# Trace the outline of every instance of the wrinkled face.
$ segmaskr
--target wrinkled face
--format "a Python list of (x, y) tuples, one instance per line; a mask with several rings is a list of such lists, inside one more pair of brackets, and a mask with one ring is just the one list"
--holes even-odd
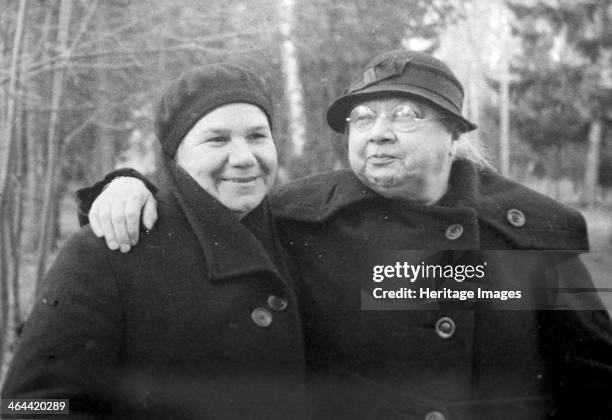
[(221, 106), (208, 113), (195, 124), (183, 139), (177, 150), (176, 161), (199, 185), (222, 204), (241, 217), (259, 205), (273, 184), (277, 169), (277, 153), (267, 118), (264, 112), (257, 106), (244, 103), (234, 103)]
[[(357, 105), (351, 114), (348, 141), (349, 162), (353, 171), (362, 182), (383, 196), (410, 200), (433, 205), (446, 191), (456, 144), (449, 129), (444, 125), (440, 115), (430, 107), (409, 99), (398, 98), (365, 101)], [(368, 115), (368, 109), (373, 111), (370, 121), (360, 125), (357, 119), (362, 115)]]

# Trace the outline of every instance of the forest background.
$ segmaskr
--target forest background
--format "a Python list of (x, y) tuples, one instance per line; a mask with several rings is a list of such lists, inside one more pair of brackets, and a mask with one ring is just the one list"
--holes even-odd
[[(325, 126), (325, 111), (330, 102), (348, 86), (351, 75), (374, 56), (389, 49), (406, 48), (428, 51), (449, 64), (466, 87), (465, 115), (481, 127), (471, 137), (486, 144), (495, 166), (501, 173), (581, 210), (587, 219), (592, 251), (585, 259), (598, 286), (611, 288), (612, 263), (612, 0), (276, 0), (0, 0), (0, 383), (15, 346), (18, 329), (30, 311), (38, 285), (66, 237), (78, 229), (74, 193), (116, 167), (130, 166), (147, 173), (154, 173), (156, 147), (152, 124), (152, 108), (164, 85), (184, 71), (201, 64), (224, 60), (239, 60), (268, 80), (277, 110), (274, 132), (281, 160), (280, 182), (317, 172), (347, 166), (345, 140)], [(603, 299), (612, 308), (610, 292)]]

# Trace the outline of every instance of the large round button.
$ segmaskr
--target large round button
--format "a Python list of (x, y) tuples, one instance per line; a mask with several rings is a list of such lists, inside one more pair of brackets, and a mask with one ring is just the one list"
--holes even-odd
[(437, 411), (434, 411), (427, 413), (425, 417), (425, 420), (445, 420), (445, 417), (441, 412)]
[(270, 311), (264, 308), (259, 308), (254, 309), (251, 314), (251, 317), (255, 324), (261, 327), (267, 327), (271, 325), (273, 319), (272, 315)]
[(288, 305), (288, 302), (286, 298), (281, 296), (271, 295), (270, 295), (267, 300), (268, 305), (272, 310), (277, 311), (282, 311), (286, 309)]
[(513, 208), (513, 209), (508, 210), (507, 214), (507, 218), (510, 223), (511, 224), (516, 227), (521, 227), (525, 225), (526, 219), (524, 214), (522, 211)]
[(447, 339), (453, 336), (456, 330), (456, 326), (454, 321), (448, 317), (442, 317), (436, 322), (435, 329), (438, 336), (444, 339)]
[(464, 230), (462, 225), (458, 224), (454, 224), (447, 227), (445, 235), (450, 240), (455, 240), (459, 238), (463, 233)]

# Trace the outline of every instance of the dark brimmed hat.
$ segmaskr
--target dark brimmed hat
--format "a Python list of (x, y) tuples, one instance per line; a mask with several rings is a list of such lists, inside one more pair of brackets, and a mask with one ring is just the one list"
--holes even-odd
[(157, 136), (164, 150), (170, 157), (174, 156), (182, 139), (197, 122), (207, 113), (220, 106), (232, 103), (248, 103), (259, 107), (266, 115), (270, 124), (272, 119), (272, 103), (269, 91), (262, 80), (253, 73), (235, 64), (217, 63), (196, 68), (184, 74), (170, 84), (165, 90), (156, 110), (155, 125)]
[(327, 112), (327, 122), (332, 129), (340, 133), (344, 132), (347, 117), (356, 104), (366, 100), (383, 97), (387, 94), (404, 94), (423, 99), (439, 108), (444, 112), (453, 116), (462, 126), (461, 132), (467, 132), (476, 129), (476, 125), (464, 118), (461, 114), (464, 95), (463, 87), (447, 65), (427, 53), (404, 50), (397, 50), (380, 55), (367, 64), (352, 82), (348, 90), (331, 104)]

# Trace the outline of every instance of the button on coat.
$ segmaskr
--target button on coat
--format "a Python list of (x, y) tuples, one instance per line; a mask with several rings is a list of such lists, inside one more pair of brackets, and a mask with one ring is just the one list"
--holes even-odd
[(515, 226), (516, 227), (521, 227), (525, 225), (526, 220), (525, 216), (522, 211), (513, 208), (513, 209), (508, 210), (507, 214), (507, 218), (511, 225)]
[(445, 235), (447, 239), (451, 240), (455, 240), (459, 238), (463, 233), (463, 228), (464, 227), (459, 224), (454, 224), (449, 226), (446, 230)]
[(288, 302), (286, 298), (281, 296), (271, 295), (270, 295), (267, 300), (268, 305), (272, 310), (277, 311), (283, 311), (287, 308), (288, 304)]
[(251, 317), (254, 323), (258, 326), (263, 328), (268, 327), (272, 324), (273, 318), (271, 312), (264, 308), (256, 308), (251, 312)]
[(449, 317), (442, 317), (437, 321), (435, 326), (435, 330), (439, 337), (446, 339), (450, 338), (454, 335), (456, 328), (455, 322)]
[(432, 411), (434, 412), (430, 412), (425, 416), (425, 420), (446, 420), (445, 416), (441, 413), (437, 411)]

